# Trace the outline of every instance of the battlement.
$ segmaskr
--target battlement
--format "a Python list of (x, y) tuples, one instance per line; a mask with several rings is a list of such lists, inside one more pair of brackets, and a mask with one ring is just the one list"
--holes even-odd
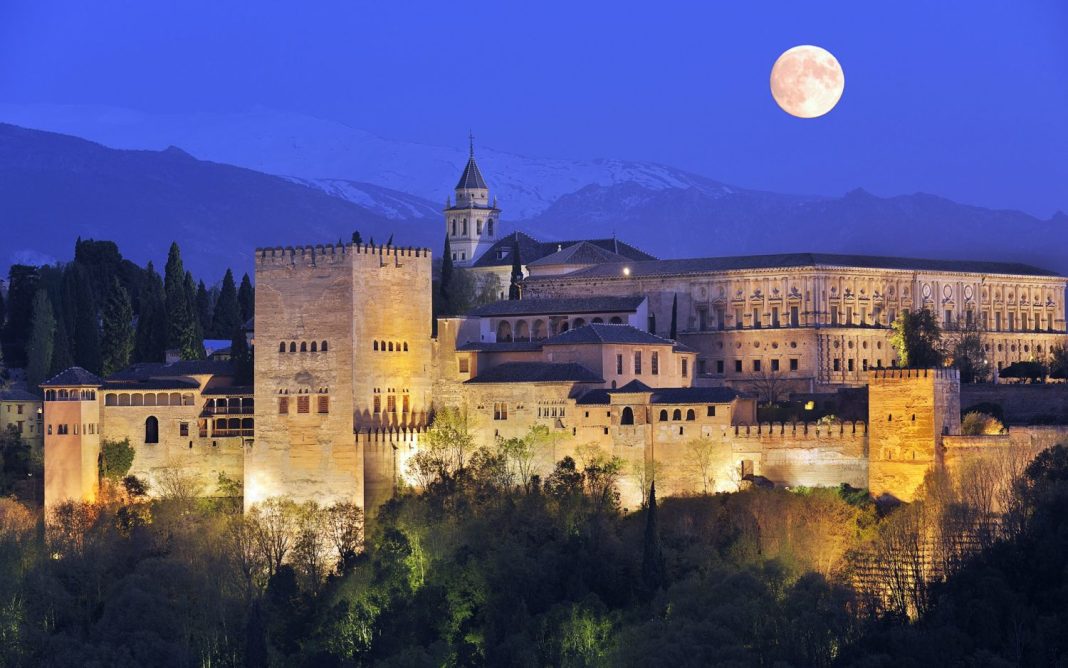
[(300, 266), (311, 267), (327, 265), (339, 265), (351, 262), (354, 256), (374, 256), (398, 258), (407, 257), (416, 257), (431, 258), (431, 251), (426, 248), (404, 247), (361, 244), (321, 244), (317, 245), (256, 248), (255, 253), (256, 267), (269, 267)]
[(779, 438), (819, 440), (826, 439), (849, 439), (866, 437), (869, 428), (865, 421), (859, 420), (854, 422), (848, 421), (839, 422), (831, 425), (814, 422), (763, 422), (750, 425), (745, 423), (734, 425), (733, 430), (733, 437), (738, 439), (751, 438)]
[(426, 431), (426, 427), (385, 427), (381, 428), (371, 428), (355, 430), (356, 441), (368, 444), (380, 443), (387, 443), (399, 445), (418, 446), (421, 437)]
[(898, 381), (922, 379), (938, 379), (959, 382), (959, 369), (945, 367), (936, 368), (886, 368), (870, 369), (868, 373), (869, 384), (890, 381)]

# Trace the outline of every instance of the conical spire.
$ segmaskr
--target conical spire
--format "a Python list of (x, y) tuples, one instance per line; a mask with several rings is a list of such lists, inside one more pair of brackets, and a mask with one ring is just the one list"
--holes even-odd
[(455, 190), (488, 189), (485, 181), (481, 174), (474, 157), (473, 138), (473, 134), (469, 134), (469, 158)]

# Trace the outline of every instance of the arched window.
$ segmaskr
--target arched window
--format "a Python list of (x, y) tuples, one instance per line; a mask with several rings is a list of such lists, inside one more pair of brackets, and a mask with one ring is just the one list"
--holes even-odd
[(689, 421), (694, 421), (696, 416), (694, 410), (692, 409), (688, 409), (686, 415), (686, 420)]
[[(152, 393), (146, 393), (144, 399), (144, 406), (153, 406), (157, 405), (156, 394)], [(166, 396), (161, 394), (160, 396)]]
[(403, 350), (404, 352), (408, 352), (408, 344), (409, 343), (405, 342), (403, 344)]
[(599, 317), (594, 317), (591, 321), (592, 324), (603, 324), (603, 318)]
[(394, 343), (390, 342), (388, 344), (388, 350), (389, 352), (393, 352), (394, 348), (393, 349), (393, 344)]
[(323, 352), (328, 352), (328, 344), (326, 340), (321, 341), (320, 351)]
[(312, 341), (311, 344), (310, 348), (310, 352), (318, 352), (318, 345), (316, 341)]
[(487, 234), (489, 235), (493, 235), (493, 227), (494, 223), (493, 219), (488, 219), (487, 222)]
[(634, 425), (634, 417), (633, 410), (629, 407), (624, 407), (621, 416), (620, 425)]
[(573, 322), (573, 326), (574, 328), (578, 328), (584, 326), (585, 326), (586, 322), (583, 318), (576, 318)]
[(131, 398), (131, 406), (144, 406), (144, 399), (142, 393), (134, 393)]
[(373, 345), (373, 349), (374, 351), (378, 351), (379, 349), (379, 344), (377, 340), (374, 340)]
[(507, 321), (501, 321), (498, 325), (496, 338), (497, 342), (512, 342), (512, 331), (510, 323)]
[(660, 411), (659, 417), (659, 421), (667, 421), (668, 419), (668, 411), (665, 409)]
[(466, 218), (465, 217), (462, 221), (462, 235), (466, 235), (468, 231), (468, 222)]
[(284, 353), (286, 351), (286, 347), (285, 342), (280, 342), (279, 347), (279, 351), (280, 353)]
[(532, 332), (532, 340), (540, 340), (546, 338), (546, 326), (544, 320), (534, 320)]
[(307, 343), (305, 342), (301, 342), (300, 347), (300, 352), (307, 352)]
[(159, 430), (158, 419), (154, 416), (149, 416), (145, 422), (145, 444), (155, 444), (159, 442)]
[(457, 232), (457, 224), (455, 218), (452, 222), (452, 236), (456, 236)]
[(672, 415), (672, 420), (677, 421), (681, 420), (682, 416), (681, 411), (680, 409), (675, 409)]
[(119, 395), (118, 404), (120, 406), (130, 406), (130, 395), (125, 393)]
[(609, 320), (610, 324), (622, 324), (622, 319), (618, 316), (614, 316)]
[(517, 341), (526, 341), (530, 340), (530, 332), (528, 324), (525, 320), (518, 320), (516, 323), (514, 333), (514, 339)]
[(117, 406), (117, 398), (116, 394), (112, 393), (105, 394), (105, 406)]
[(289, 348), (289, 353), (293, 353), (297, 352), (296, 344), (295, 342), (291, 342)]

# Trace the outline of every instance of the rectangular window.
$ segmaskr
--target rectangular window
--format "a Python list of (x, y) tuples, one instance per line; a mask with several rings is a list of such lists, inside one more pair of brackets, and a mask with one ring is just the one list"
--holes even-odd
[(888, 325), (892, 325), (896, 318), (897, 314), (895, 309), (889, 309), (887, 313), (887, 319)]
[(837, 372), (841, 370), (840, 358), (835, 358), (833, 361), (833, 370)]
[(310, 412), (310, 397), (307, 395), (301, 395), (297, 397), (297, 414), (306, 414)]
[(791, 358), (789, 361), (789, 371), (798, 371), (799, 362), (797, 358)]
[(616, 372), (618, 376), (623, 374), (623, 354), (616, 354)]
[(396, 412), (396, 396), (393, 394), (389, 394), (386, 398), (387, 402), (386, 407), (387, 412), (395, 414)]
[(866, 307), (861, 307), (860, 312), (860, 320), (859, 324), (862, 326), (867, 326), (867, 312)]
[(743, 369), (743, 361), (739, 359), (740, 360), (735, 360), (735, 372), (737, 373), (741, 373)]
[(381, 414), (381, 396), (376, 394), (373, 398), (373, 414)]
[(953, 318), (951, 310), (947, 309), (944, 312), (944, 319), (943, 323), (944, 327), (949, 328), (952, 326)]
[(862, 359), (862, 370), (867, 372), (868, 368), (868, 360), (866, 359)]
[(317, 397), (317, 412), (320, 414), (329, 414), (329, 395), (321, 395)]
[(725, 320), (726, 318), (725, 313), (725, 309), (720, 306), (715, 308), (715, 311), (717, 323), (717, 329), (721, 331), (725, 329)]
[(18, 404), (17, 407), (17, 414), (22, 415), (23, 413), (24, 406), (22, 404)]
[(508, 410), (507, 403), (502, 402), (494, 403), (494, 415), (493, 419), (499, 421), (508, 419)]
[(759, 308), (754, 308), (752, 313), (753, 319), (752, 328), (756, 329), (760, 329), (762, 327), (761, 316)]
[(719, 374), (724, 374), (724, 361), (722, 360), (716, 360), (716, 373)]
[(284, 397), (279, 397), (278, 404), (278, 414), (289, 414), (289, 401), (288, 397)]
[(469, 373), (469, 360), (466, 356), (462, 357), (458, 360), (459, 368), (459, 373)]
[(771, 371), (774, 372), (778, 372), (780, 369), (780, 363), (779, 359), (772, 359), (771, 362)]
[(1021, 313), (1021, 330), (1025, 331), (1029, 329), (1028, 320), (1028, 313)]
[(637, 375), (642, 373), (642, 360), (641, 351), (634, 351), (634, 374)]
[(651, 373), (653, 375), (658, 375), (659, 367), (658, 352), (652, 352), (650, 361)]
[(713, 405), (708, 405), (707, 408), (706, 416), (709, 417), (714, 417), (716, 414), (716, 407)]
[(688, 377), (688, 359), (684, 358), (682, 360), (682, 377), (684, 378)]
[(773, 307), (771, 314), (771, 328), (779, 328), (779, 311), (778, 307)]
[(854, 370), (854, 359), (851, 358), (847, 360), (847, 368), (849, 372), (855, 371)]
[(703, 359), (698, 359), (698, 373), (702, 375), (707, 374), (707, 361)]
[(852, 306), (846, 306), (846, 325), (851, 326), (854, 324), (853, 319), (853, 310)]
[(735, 329), (742, 329), (744, 326), (744, 320), (743, 311), (741, 308), (735, 309)]
[(1008, 330), (1011, 332), (1015, 331), (1016, 324), (1015, 317), (1016, 314), (1013, 311), (1008, 314)]
[(983, 311), (980, 315), (980, 321), (981, 327), (985, 330), (989, 328), (989, 312)]
[(965, 322), (967, 327), (971, 328), (974, 321), (973, 312), (972, 310), (968, 310), (965, 312), (966, 316)]
[(790, 327), (799, 327), (799, 310), (798, 306), (791, 306), (790, 311)]
[(17, 432), (20, 434), (24, 433), (24, 422), (22, 421), (18, 421), (17, 424)]
[(998, 311), (995, 315), (995, 331), (1002, 331), (1002, 314)]
[(410, 411), (410, 397), (407, 393), (402, 396), (402, 412), (407, 415)]
[(872, 322), (873, 326), (881, 326), (881, 321), (880, 321), (882, 309), (880, 306), (873, 306)]
[(832, 306), (830, 311), (831, 319), (831, 325), (839, 325), (839, 315), (838, 310), (836, 306)]
[(189, 437), (189, 424), (186, 422), (181, 422), (179, 425), (179, 432), (181, 437)]
[(755, 359), (752, 363), (752, 367), (754, 372), (760, 372), (761, 370), (761, 360), (759, 359)]
[(708, 314), (706, 308), (697, 308), (698, 323), (698, 327), (700, 331), (706, 331), (708, 328), (708, 320), (707, 316)]
[(57, 435), (68, 435), (68, 424), (59, 424), (57, 428)]

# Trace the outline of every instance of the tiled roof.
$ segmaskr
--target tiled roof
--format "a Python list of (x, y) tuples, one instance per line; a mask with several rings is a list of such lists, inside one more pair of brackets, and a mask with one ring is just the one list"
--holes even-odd
[[(513, 244), (518, 241), (521, 260), (524, 264), (530, 264), (540, 259), (580, 243), (585, 242), (616, 254), (629, 261), (646, 261), (655, 260), (655, 257), (631, 245), (613, 238), (603, 239), (581, 239), (562, 241), (539, 241), (524, 233), (517, 231), (500, 238), (481, 256), (473, 263), (473, 267), (511, 266)], [(498, 257), (498, 251), (505, 251), (504, 257)]]
[(497, 301), (471, 310), (468, 315), (483, 317), (528, 315), (545, 315), (587, 313), (634, 312), (646, 298), (642, 296), (619, 297), (615, 296), (594, 296), (590, 297), (542, 298)]
[(42, 398), (32, 393), (20, 388), (14, 388), (6, 390), (0, 391), (0, 401), (38, 402), (42, 401)]
[(851, 268), (928, 271), (1041, 276), (1058, 276), (1055, 272), (1025, 264), (981, 261), (924, 259), (859, 255), (808, 253), (782, 254), (663, 260), (603, 264), (578, 270), (561, 277), (529, 277), (526, 281), (615, 277), (624, 278), (623, 268), (629, 269), (629, 277), (666, 276), (753, 269), (771, 269), (821, 266)]
[(105, 390), (128, 391), (159, 390), (183, 390), (199, 388), (199, 383), (191, 378), (159, 378), (128, 380), (117, 380), (109, 379), (105, 381), (102, 387)]
[(596, 323), (582, 326), (550, 337), (542, 342), (543, 345), (596, 344), (627, 344), (650, 345), (678, 345), (674, 341), (654, 335), (629, 325)]
[(650, 392), (654, 389), (639, 380), (635, 379), (612, 392), (621, 393), (635, 393)]
[(214, 386), (203, 389), (202, 395), (218, 396), (220, 395), (227, 396), (248, 396), (253, 395), (254, 391), (253, 386)]
[(612, 251), (601, 247), (587, 241), (580, 241), (561, 250), (533, 261), (525, 263), (529, 266), (558, 265), (564, 264), (579, 265), (586, 265), (619, 262), (626, 262), (628, 258)]
[(137, 363), (108, 377), (108, 381), (131, 380), (142, 380), (151, 378), (188, 376), (199, 375), (232, 375), (232, 363), (228, 361), (206, 359), (204, 360), (184, 360), (171, 363)]
[[(633, 381), (623, 387), (615, 390), (599, 389), (592, 390), (584, 394), (577, 400), (577, 404), (584, 405), (599, 405), (610, 404), (611, 394), (651, 391), (650, 404), (707, 404), (728, 403), (741, 395), (733, 389), (720, 387), (655, 388), (649, 388), (638, 381)], [(636, 383), (645, 389), (628, 389)]]
[(481, 174), (473, 155), (471, 155), (457, 184), (456, 189), (487, 189), (487, 185)]
[(479, 342), (467, 342), (456, 349), (461, 352), (535, 352), (541, 350), (541, 343), (537, 341), (530, 342), (526, 341), (504, 342)]
[(81, 367), (76, 366), (66, 369), (55, 376), (41, 383), (41, 387), (52, 386), (99, 386), (103, 383), (102, 379)]
[(507, 383), (530, 382), (559, 382), (604, 383), (603, 379), (588, 369), (576, 363), (524, 362), (507, 362), (491, 368), (465, 383)]

